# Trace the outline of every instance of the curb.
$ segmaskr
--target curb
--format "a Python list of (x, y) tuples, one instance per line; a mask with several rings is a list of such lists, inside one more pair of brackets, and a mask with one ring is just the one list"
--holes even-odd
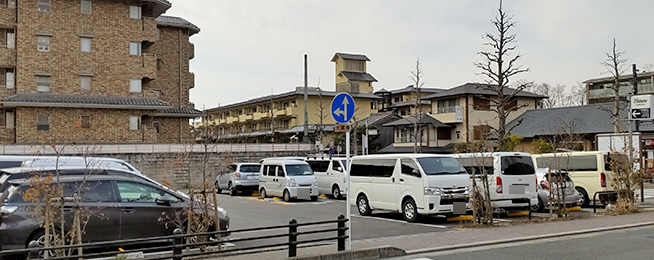
[(287, 258), (294, 260), (348, 260), (371, 259), (380, 259), (408, 255), (404, 250), (394, 247), (384, 246), (379, 247), (364, 249), (344, 251), (339, 252), (330, 254), (297, 257)]
[(536, 236), (532, 236), (515, 238), (492, 241), (484, 242), (473, 243), (463, 244), (448, 246), (427, 248), (411, 250), (406, 251), (406, 254), (417, 254), (433, 252), (446, 251), (465, 248), (471, 247), (493, 245), (516, 242), (523, 241), (529, 241), (574, 235), (584, 234), (607, 231), (629, 228), (648, 226), (654, 225), (654, 222), (641, 222), (643, 223), (630, 224), (618, 226), (607, 227), (590, 229), (567, 232), (556, 233), (552, 234), (547, 234)]

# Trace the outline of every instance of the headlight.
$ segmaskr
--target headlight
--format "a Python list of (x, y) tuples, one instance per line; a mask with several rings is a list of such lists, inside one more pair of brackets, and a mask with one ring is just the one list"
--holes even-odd
[(0, 206), (0, 214), (6, 214), (8, 215), (14, 213), (18, 208), (18, 206)]
[(424, 189), (424, 195), (431, 195), (438, 196), (442, 195), (442, 189), (440, 188), (430, 187), (428, 187)]
[(316, 186), (317, 188), (318, 184), (318, 180), (316, 179), (314, 182), (314, 186)]
[(295, 187), (297, 185), (295, 179), (290, 179), (289, 182), (289, 186), (291, 187)]
[(465, 195), (469, 195), (470, 194), (472, 190), (472, 186), (467, 186), (465, 189), (464, 193)]

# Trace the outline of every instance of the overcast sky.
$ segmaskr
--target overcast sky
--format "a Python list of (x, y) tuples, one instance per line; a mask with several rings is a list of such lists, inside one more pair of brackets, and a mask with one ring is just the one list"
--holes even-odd
[[(326, 90), (334, 90), (335, 70), (331, 59), (336, 52), (363, 54), (369, 58), (367, 69), (378, 81), (372, 84), (376, 91), (382, 88), (389, 90), (402, 88), (412, 84), (410, 76), (415, 69), (416, 59), (420, 58), (424, 87), (448, 89), (469, 82), (482, 82), (486, 81), (472, 63), (482, 60), (478, 54), (484, 42), (481, 36), (485, 32), (496, 33), (490, 21), (497, 15), (498, 1), (488, 0), (416, 0), (374, 1), (334, 0), (324, 1), (302, 0), (171, 0), (173, 6), (165, 15), (180, 16), (201, 28), (200, 33), (190, 37), (195, 46), (195, 57), (191, 62), (191, 71), (195, 73), (195, 88), (191, 90), (191, 101), (201, 110), (242, 101), (256, 97), (289, 91), (303, 85), (303, 54), (308, 54), (309, 86), (318, 86)], [(616, 38), (618, 49), (625, 51), (628, 67), (624, 67), (630, 74), (632, 62), (651, 71), (654, 60), (654, 15), (654, 0), (504, 0), (504, 8), (516, 23), (517, 53), (524, 55), (518, 63), (531, 71), (517, 76), (511, 81), (526, 80), (538, 83), (563, 84), (570, 87), (587, 79), (606, 76), (601, 63), (612, 48), (612, 39)]]

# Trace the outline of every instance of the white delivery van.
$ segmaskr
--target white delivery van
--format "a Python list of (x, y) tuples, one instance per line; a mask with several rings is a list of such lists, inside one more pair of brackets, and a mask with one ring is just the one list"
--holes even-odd
[(296, 199), (317, 200), (319, 195), (317, 180), (309, 164), (302, 160), (290, 159), (282, 159), (268, 158), (262, 160), (259, 176), (259, 191), (262, 198), (269, 196), (281, 196), (286, 202)]
[[(537, 179), (532, 157), (530, 153), (504, 152), (495, 152), (493, 153), (462, 153), (453, 155), (471, 175), (480, 176), (485, 170), (488, 175), (489, 192), (491, 201), (491, 206), (497, 210), (501, 211), (524, 210), (536, 210), (538, 206)], [(476, 183), (482, 188), (481, 179), (477, 176)]]
[(361, 215), (370, 215), (372, 210), (385, 210), (401, 212), (406, 221), (413, 222), (417, 220), (419, 214), (465, 214), (469, 208), (468, 201), (472, 183), (464, 168), (455, 160), (449, 156), (430, 154), (388, 154), (386, 155), (365, 155), (353, 157), (350, 166), (350, 204), (355, 205)]
[(334, 199), (341, 199), (345, 191), (346, 185), (345, 181), (346, 167), (347, 163), (346, 158), (341, 158), (334, 157), (330, 158), (308, 158), (306, 161), (311, 167), (318, 181), (319, 193), (322, 194), (330, 194)]
[[(581, 206), (589, 206), (597, 192), (597, 200), (604, 204), (616, 200), (617, 194), (614, 190), (611, 184), (614, 175), (610, 165), (611, 158), (609, 152), (591, 151), (585, 152), (572, 152), (556, 153), (534, 154), (535, 162), (537, 168), (548, 168), (567, 171), (575, 186), (575, 188), (581, 195), (583, 201)], [(613, 156), (627, 156), (623, 154), (616, 154)]]

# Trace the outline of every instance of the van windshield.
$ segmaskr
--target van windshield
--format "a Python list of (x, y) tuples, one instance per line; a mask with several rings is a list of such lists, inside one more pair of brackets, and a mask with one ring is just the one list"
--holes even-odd
[(307, 176), (314, 175), (313, 171), (309, 165), (286, 165), (285, 167), (287, 175), (290, 176)]
[(465, 174), (466, 171), (455, 159), (447, 157), (429, 157), (425, 158), (419, 158), (417, 159), (419, 163), (426, 175), (456, 174)]
[(260, 165), (241, 165), (240, 170), (242, 172), (259, 172), (260, 170)]
[(535, 174), (535, 170), (533, 164), (531, 156), (502, 156), (501, 159), (502, 174), (507, 175), (531, 175)]

